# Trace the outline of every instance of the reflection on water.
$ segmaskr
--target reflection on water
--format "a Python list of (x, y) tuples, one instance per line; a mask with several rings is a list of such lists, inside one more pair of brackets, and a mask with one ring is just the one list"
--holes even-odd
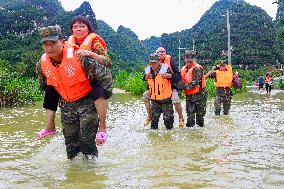
[[(67, 160), (65, 152), (64, 140), (61, 133), (55, 136), (38, 141), (34, 140), (35, 133), (44, 127), (44, 114), (40, 104), (33, 107), (0, 110), (0, 188), (284, 188), (284, 148), (283, 143), (284, 133), (283, 108), (284, 110), (283, 93), (267, 95), (253, 89), (250, 93), (235, 96), (232, 105), (232, 109), (229, 116), (218, 116), (214, 115), (212, 100), (209, 100), (204, 129), (200, 127), (179, 129), (177, 125), (177, 117), (175, 117), (175, 128), (168, 132), (162, 124), (157, 132), (143, 128), (143, 121), (146, 116), (144, 106), (138, 98), (126, 94), (114, 96), (111, 100), (109, 109), (108, 122), (109, 127), (107, 144), (99, 148), (99, 158), (92, 160), (84, 160), (82, 156), (76, 157), (74, 161)], [(59, 116), (56, 120), (59, 130), (60, 126)], [(181, 103), (185, 111), (185, 102)]]

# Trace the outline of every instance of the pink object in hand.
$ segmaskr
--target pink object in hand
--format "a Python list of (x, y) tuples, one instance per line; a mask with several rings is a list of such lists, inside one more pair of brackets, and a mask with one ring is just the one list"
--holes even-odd
[(96, 141), (97, 145), (103, 145), (105, 143), (107, 136), (108, 135), (104, 132), (97, 132), (96, 137)]
[(38, 140), (48, 136), (51, 135), (57, 134), (57, 131), (51, 132), (46, 129), (43, 129), (39, 132), (38, 133), (36, 139)]

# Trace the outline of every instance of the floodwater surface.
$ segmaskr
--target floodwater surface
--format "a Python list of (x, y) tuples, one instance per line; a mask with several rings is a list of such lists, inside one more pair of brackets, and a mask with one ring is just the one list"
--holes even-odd
[[(71, 161), (66, 158), (64, 139), (62, 133), (38, 141), (34, 139), (36, 133), (45, 126), (45, 115), (40, 103), (32, 107), (5, 109), (0, 109), (0, 188), (99, 188), (169, 188), (173, 189), (180, 188), (284, 188), (284, 110), (283, 93), (274, 90), (270, 96), (256, 89), (252, 89), (249, 93), (234, 96), (230, 113), (227, 117), (223, 115), (218, 116), (214, 115), (213, 99), (208, 100), (207, 111), (204, 128), (197, 127), (178, 129), (177, 116), (175, 112), (175, 122), (173, 130), (167, 131), (160, 119), (159, 130), (153, 131), (143, 127), (143, 123), (146, 113), (144, 106), (139, 97), (134, 97), (128, 94), (117, 94), (110, 100), (108, 120), (108, 136), (106, 144), (99, 148), (99, 158), (87, 160), (80, 156)], [(56, 119), (57, 129), (61, 128), (59, 113)], [(185, 100), (182, 104), (185, 117)]]

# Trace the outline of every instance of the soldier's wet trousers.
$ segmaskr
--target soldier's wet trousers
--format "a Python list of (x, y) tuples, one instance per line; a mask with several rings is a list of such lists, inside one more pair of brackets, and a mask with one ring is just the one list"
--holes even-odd
[(174, 113), (172, 101), (170, 99), (168, 100), (160, 100), (162, 101), (155, 100), (151, 100), (151, 112), (152, 118), (151, 125), (151, 129), (158, 129), (158, 124), (161, 113), (163, 113), (163, 116), (164, 124), (168, 130), (173, 128), (174, 118), (173, 112)]
[(267, 92), (267, 94), (271, 92), (272, 86), (270, 84), (266, 83), (265, 86), (265, 88)]
[(192, 127), (196, 124), (195, 123), (201, 127), (205, 126), (204, 125), (204, 117), (206, 113), (206, 106), (207, 98), (203, 98), (195, 101), (191, 100), (191, 98), (189, 98), (189, 95), (187, 95), (186, 102), (187, 121), (186, 126), (188, 127)]
[(67, 158), (70, 159), (74, 158), (80, 151), (85, 155), (93, 155), (97, 157), (98, 153), (96, 145), (95, 138), (98, 128), (98, 116), (94, 104), (90, 98), (86, 98), (88, 99), (81, 100), (71, 103), (65, 102), (60, 104), (61, 110), (61, 120), (63, 128), (63, 133), (64, 135), (67, 154)]
[(224, 115), (230, 114), (229, 113), (229, 111), (231, 106), (232, 92), (230, 90), (228, 91), (221, 92), (220, 90), (219, 93), (217, 88), (216, 96), (214, 100), (215, 114), (218, 115), (219, 115), (221, 111), (221, 106), (223, 102), (223, 111)]

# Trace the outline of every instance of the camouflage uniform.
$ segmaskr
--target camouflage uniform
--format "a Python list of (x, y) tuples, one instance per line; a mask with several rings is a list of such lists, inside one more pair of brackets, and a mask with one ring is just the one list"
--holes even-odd
[[(204, 124), (204, 117), (206, 113), (207, 93), (205, 89), (201, 89), (198, 93), (192, 94), (187, 94), (186, 97), (186, 103), (187, 121), (186, 126), (188, 127), (192, 127), (194, 126), (196, 120), (196, 124), (203, 128)], [(190, 89), (196, 86), (196, 85), (201, 86), (201, 80), (203, 75), (203, 71), (198, 67), (196, 67), (193, 71), (193, 77), (192, 82), (188, 84), (187, 89)]]
[[(214, 100), (214, 104), (215, 112), (216, 115), (220, 115), (221, 110), (221, 106), (223, 102), (223, 111), (224, 115), (230, 114), (229, 113), (230, 108), (231, 104), (231, 101), (233, 94), (230, 88), (228, 87), (224, 88), (216, 88), (216, 96)], [(215, 78), (216, 80), (216, 72), (212, 72), (209, 76), (211, 78)]]
[(95, 140), (99, 122), (98, 117), (94, 103), (92, 103), (92, 99), (88, 96), (74, 102), (67, 102), (61, 98), (59, 105), (61, 109), (61, 119), (67, 154), (68, 159), (72, 159), (74, 157), (80, 152), (86, 155), (93, 155), (97, 156), (98, 154)]
[(108, 97), (112, 96), (112, 89), (113, 91), (112, 82), (113, 84), (112, 76), (111, 72), (109, 68), (97, 62), (96, 60), (89, 57), (86, 57), (82, 59), (82, 65), (85, 69), (86, 70), (92, 70), (87, 75), (90, 82), (94, 80), (98, 81), (99, 84), (104, 88), (106, 92)]
[[(68, 102), (61, 98), (60, 97), (59, 106), (61, 109), (61, 120), (65, 142), (67, 154), (67, 158), (70, 159), (74, 158), (79, 152), (81, 152), (86, 155), (96, 155), (97, 157), (98, 153), (95, 141), (95, 137), (98, 129), (98, 117), (95, 106), (91, 97), (90, 94), (74, 102)], [(38, 69), (38, 74), (39, 84), (43, 89), (46, 85), (46, 81), (45, 77), (42, 72), (41, 68), (41, 64), (39, 62)], [(94, 72), (94, 67), (89, 65), (93, 62), (82, 61), (86, 64), (83, 64), (88, 77), (92, 79)], [(86, 70), (87, 67), (90, 70)]]
[(214, 100), (215, 114), (218, 115), (220, 114), (221, 110), (221, 105), (223, 102), (223, 111), (224, 115), (230, 114), (229, 113), (230, 108), (231, 104), (231, 101), (233, 94), (230, 88), (226, 89), (221, 88), (217, 88), (216, 92), (216, 96)]
[[(74, 158), (80, 151), (85, 155), (98, 155), (95, 139), (98, 128), (98, 117), (95, 106), (91, 97), (90, 92), (89, 94), (79, 99), (74, 102), (68, 102), (60, 97), (59, 105), (61, 109), (61, 119), (67, 154), (67, 158), (70, 159)], [(57, 41), (59, 36), (61, 35), (60, 27), (53, 26), (49, 26), (40, 30), (40, 35), (43, 41), (48, 40)], [(95, 65), (96, 61), (85, 58), (85, 60), (81, 62), (86, 74), (91, 82), (97, 74)], [(40, 61), (36, 68), (37, 70), (39, 83), (40, 87), (44, 88), (47, 86), (46, 79), (42, 72), (41, 67), (41, 63)], [(52, 63), (56, 67), (58, 63), (52, 61)]]
[(158, 129), (158, 124), (161, 113), (163, 113), (163, 116), (164, 124), (168, 130), (173, 128), (174, 118), (173, 112), (174, 114), (173, 105), (171, 99), (166, 99), (164, 100), (151, 100), (151, 111), (152, 109), (151, 117), (152, 115), (151, 129)]

